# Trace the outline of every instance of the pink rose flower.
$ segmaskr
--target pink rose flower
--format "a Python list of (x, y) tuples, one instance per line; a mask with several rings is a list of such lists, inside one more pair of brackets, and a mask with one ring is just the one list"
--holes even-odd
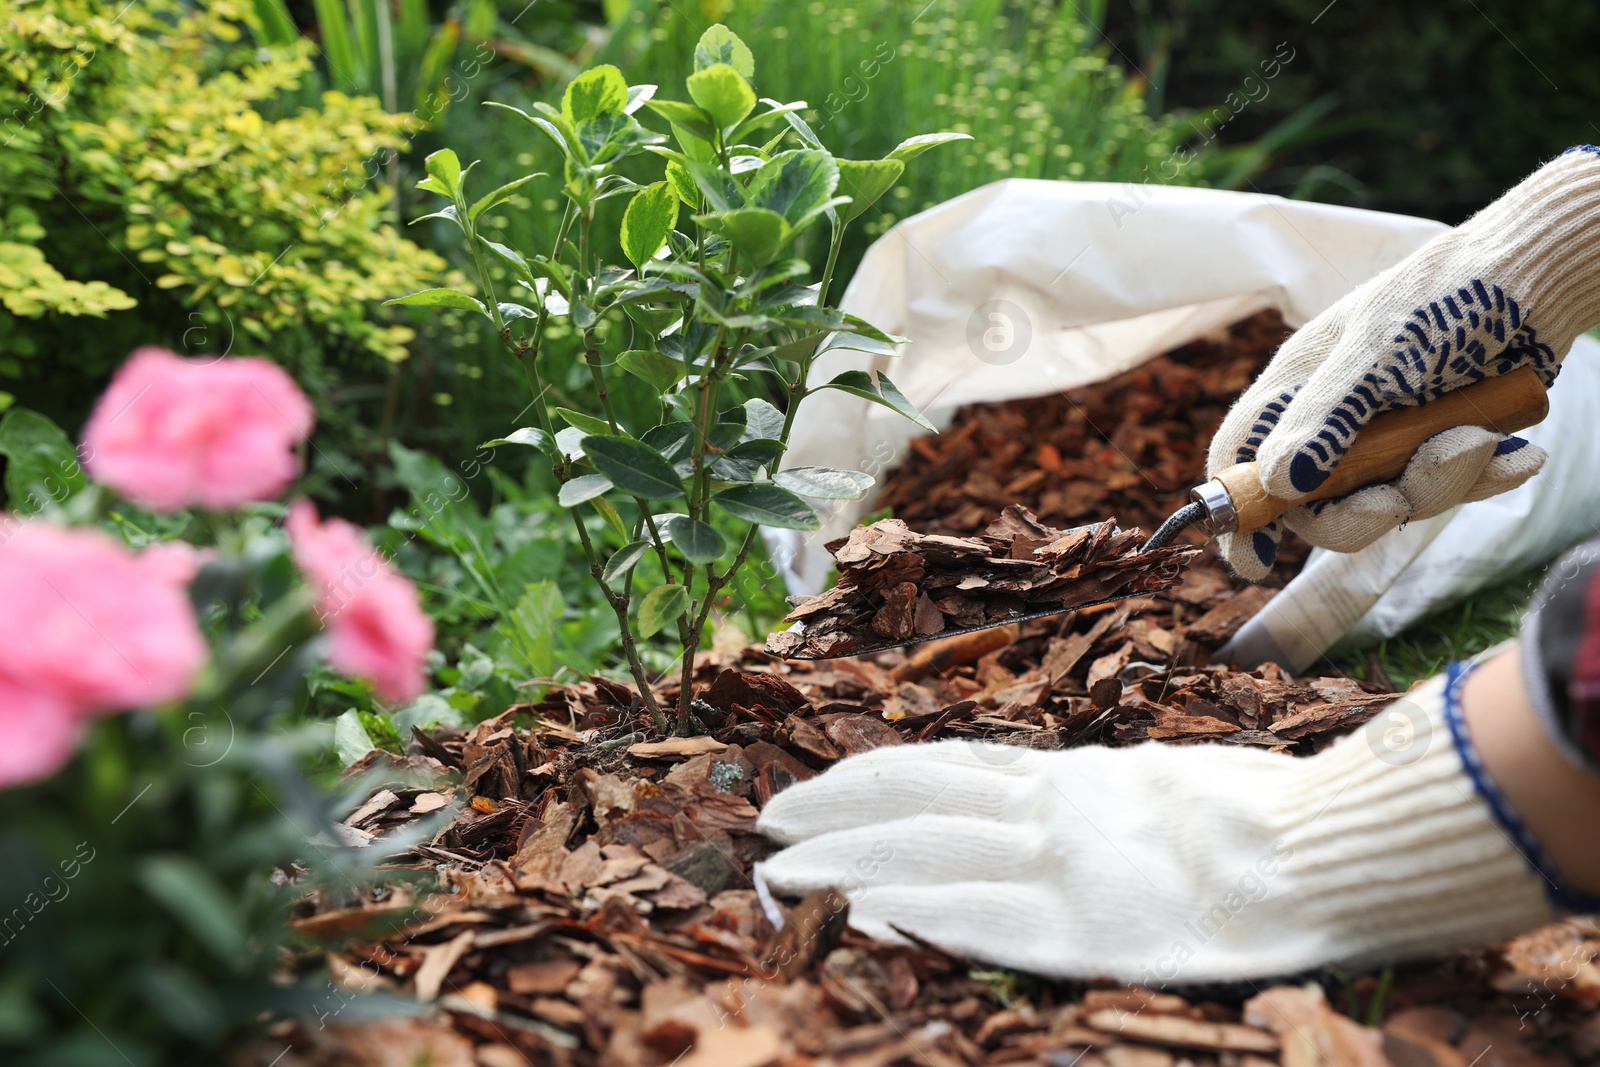
[(10, 678), (0, 674), (0, 788), (6, 788), (47, 777), (66, 764), (75, 750), (83, 728), (82, 719), (67, 702), (46, 692), (32, 690)]
[(389, 703), (407, 703), (421, 694), (426, 686), (425, 658), (433, 646), (434, 630), (431, 620), (422, 612), (416, 589), (375, 550), (356, 526), (337, 518), (320, 523), (314, 507), (306, 500), (291, 503), (286, 524), (296, 565), (317, 588), (317, 611), (328, 634), (328, 661), (342, 673), (368, 680), (380, 698)]
[(175, 546), (136, 554), (99, 530), (63, 528), (39, 521), (17, 522), (0, 515), (0, 736), (0, 786), (43, 776), (57, 769), (72, 753), (84, 715), (161, 704), (185, 697), (206, 659), (207, 650), (186, 591), (198, 564), (197, 554)]
[(112, 379), (84, 429), (88, 473), (128, 499), (157, 511), (172, 511), (190, 505), (219, 510), (277, 497), (286, 489), (300, 468), (293, 449), (309, 435), (314, 419), (312, 407), (290, 376), (273, 362), (258, 358), (231, 358), (208, 361), (183, 359), (164, 349), (147, 347), (135, 351)]

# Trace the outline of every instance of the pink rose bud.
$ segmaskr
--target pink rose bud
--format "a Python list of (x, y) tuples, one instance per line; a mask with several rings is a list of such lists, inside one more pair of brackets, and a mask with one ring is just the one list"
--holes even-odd
[(216, 511), (279, 496), (299, 472), (294, 448), (309, 435), (314, 419), (312, 406), (288, 374), (274, 363), (258, 357), (187, 361), (164, 349), (147, 347), (135, 351), (117, 373), (100, 399), (84, 431), (85, 465), (90, 474), (128, 499), (157, 511), (173, 511), (192, 505)]
[(410, 702), (422, 693), (426, 685), (425, 658), (433, 646), (434, 632), (431, 620), (423, 613), (415, 587), (386, 561), (356, 526), (337, 518), (320, 523), (314, 507), (306, 500), (291, 503), (286, 524), (296, 565), (317, 590), (316, 609), (328, 634), (328, 661), (343, 674), (368, 680), (380, 698), (394, 704)]
[(177, 548), (134, 553), (100, 530), (62, 528), (40, 521), (17, 522), (0, 515), (0, 751), (0, 784), (48, 774), (70, 755), (84, 714), (164, 704), (185, 697), (208, 654), (186, 590), (195, 570), (196, 555)]

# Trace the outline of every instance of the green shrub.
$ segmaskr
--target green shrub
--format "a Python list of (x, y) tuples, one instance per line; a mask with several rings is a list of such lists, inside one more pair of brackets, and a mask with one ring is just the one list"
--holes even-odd
[(188, 354), (266, 352), (293, 369), (331, 411), (328, 393), (343, 372), (371, 375), (406, 357), (412, 329), (377, 309), (379, 300), (399, 288), (431, 284), (443, 278), (445, 261), (400, 235), (391, 218), (388, 189), (371, 181), (385, 155), (403, 150), (416, 120), (387, 114), (372, 99), (323, 93), (320, 109), (283, 113), (280, 101), (310, 69), (310, 43), (260, 53), (240, 40), (240, 8), (228, 0), (189, 5), (61, 0), (21, 0), (0, 28), (0, 125), (7, 148), (0, 155), (0, 298), (13, 315), (0, 325), (0, 385), (17, 382), (29, 390), (29, 403), (74, 424), (94, 382), (139, 343), (163, 343)]
[[(809, 499), (854, 499), (866, 493), (873, 480), (862, 472), (782, 465), (797, 408), (810, 393), (835, 388), (879, 403), (932, 429), (888, 377), (852, 370), (820, 385), (808, 379), (816, 355), (836, 347), (890, 355), (898, 339), (828, 304), (846, 228), (894, 187), (916, 156), (970, 136), (952, 132), (918, 134), (871, 161), (838, 159), (798, 115), (804, 105), (765, 100), (758, 110), (752, 52), (720, 23), (695, 42), (685, 101), (656, 98), (657, 85), (628, 85), (616, 66), (594, 66), (569, 83), (559, 108), (541, 102), (519, 116), (555, 144), (561, 159), (558, 178), (537, 171), (483, 192), (451, 149), (430, 154), (420, 188), (446, 201), (433, 216), (460, 229), (484, 299), (445, 286), (398, 297), (397, 304), (475, 312), (487, 319), (527, 378), (533, 425), (512, 429), (484, 447), (526, 446), (542, 456), (558, 485), (594, 585), (613, 612), (642, 703), (659, 729), (668, 725), (651, 685), (647, 642), (661, 632), (676, 635), (668, 649), (680, 662), (676, 729), (692, 728), (692, 659), (756, 540), (757, 525), (807, 530), (821, 525)], [(485, 232), (495, 209), (544, 180), (556, 182), (564, 208), (552, 251), (504, 245)], [(563, 406), (549, 393), (540, 356), (552, 325), (574, 332), (593, 388), (585, 410)], [(801, 284), (811, 268), (793, 252), (802, 233), (821, 233), (826, 222), (828, 255), (816, 287)], [(467, 567), (482, 540), (452, 534), (441, 521), (434, 534)], [(598, 212), (603, 202), (627, 197), (618, 229)], [(621, 168), (629, 159), (661, 180), (637, 184)], [(529, 636), (549, 632), (556, 612), (545, 608)], [(645, 399), (629, 413), (613, 401), (621, 393)], [(756, 379), (783, 405), (747, 394)], [(671, 130), (678, 149), (634, 115)], [(659, 581), (640, 568), (647, 558), (659, 564)]]

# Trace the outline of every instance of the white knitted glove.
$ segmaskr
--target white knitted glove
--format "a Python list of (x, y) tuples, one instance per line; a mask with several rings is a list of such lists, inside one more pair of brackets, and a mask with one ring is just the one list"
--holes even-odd
[(770, 887), (795, 894), (831, 885), (849, 896), (851, 926), (878, 938), (900, 941), (896, 928), (951, 951), (1017, 969), (1063, 977), (1106, 977), (1145, 983), (1228, 981), (1292, 973), (1330, 963), (1361, 967), (1509, 937), (1550, 920), (1544, 885), (1497, 825), (1464, 768), (1444, 720), (1443, 679), (1435, 679), (1379, 714), (1367, 728), (1312, 757), (1298, 758), (1220, 744), (1085, 748), (1053, 752), (953, 741), (881, 748), (847, 759), (817, 778), (792, 786), (768, 802), (757, 827), (788, 847), (761, 865)]
[[(1531, 364), (1548, 387), (1577, 334), (1600, 321), (1600, 148), (1583, 145), (1556, 158), (1455, 230), (1437, 237), (1398, 264), (1365, 283), (1294, 333), (1231, 411), (1209, 447), (1208, 473), (1254, 458), (1270, 493), (1293, 501), (1318, 487), (1374, 414), (1420, 404), (1451, 390)], [(1294, 509), (1263, 531), (1222, 535), (1219, 546), (1235, 569), (1250, 580), (1263, 578), (1275, 560), (1282, 525), (1314, 544), (1344, 552), (1357, 551), (1397, 525), (1514, 488), (1539, 470), (1546, 453), (1523, 440), (1459, 426), (1431, 438), (1398, 481)]]

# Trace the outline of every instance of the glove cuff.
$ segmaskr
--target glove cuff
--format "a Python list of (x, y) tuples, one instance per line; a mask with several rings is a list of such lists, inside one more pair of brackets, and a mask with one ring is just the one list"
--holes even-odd
[[(1470, 265), (1484, 283), (1498, 286), (1520, 303), (1520, 317), (1533, 319), (1537, 326), (1537, 342), (1551, 347), (1557, 360), (1564, 357), (1576, 335), (1600, 321), (1600, 148), (1579, 145), (1556, 157), (1456, 230), (1462, 242), (1471, 249), (1463, 265)], [(1517, 315), (1508, 324), (1515, 330)]]
[(1295, 851), (1285, 870), (1294, 872), (1294, 885), (1288, 887), (1307, 926), (1326, 931), (1325, 958), (1363, 967), (1511, 937), (1549, 921), (1553, 913), (1547, 891), (1553, 884), (1527, 859), (1499, 817), (1454, 706), (1461, 676), (1454, 667), (1447, 677), (1432, 679), (1380, 713), (1364, 729), (1317, 755), (1293, 807), (1287, 842)]

